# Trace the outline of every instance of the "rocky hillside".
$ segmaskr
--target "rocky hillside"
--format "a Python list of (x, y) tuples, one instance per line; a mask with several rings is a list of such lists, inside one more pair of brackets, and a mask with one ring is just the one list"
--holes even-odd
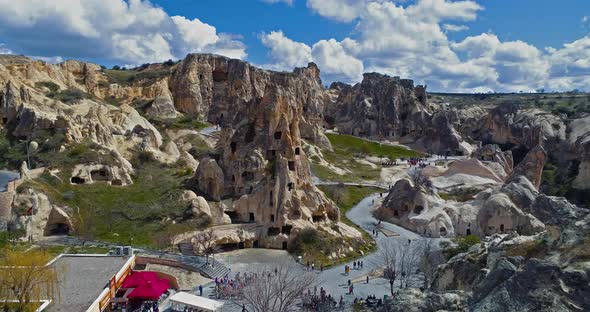
[[(9, 195), (12, 209), (5, 221), (12, 227), (23, 227), (29, 213), (33, 217), (37, 235), (73, 232), (114, 240), (130, 228), (138, 231), (124, 236), (142, 235), (141, 227), (157, 224), (160, 230), (170, 234), (199, 229), (206, 225), (235, 224), (241, 236), (219, 242), (225, 244), (264, 244), (270, 247), (287, 248), (290, 240), (301, 230), (308, 227), (320, 230), (333, 237), (361, 238), (359, 231), (339, 222), (339, 209), (312, 184), (309, 162), (302, 148), (302, 139), (328, 149), (331, 145), (321, 130), (324, 92), (315, 64), (286, 73), (262, 70), (242, 61), (209, 54), (191, 54), (179, 63), (148, 64), (132, 70), (109, 70), (94, 64), (74, 61), (53, 65), (19, 56), (0, 56), (0, 110), (2, 137), (0, 148), (5, 152), (0, 160), (4, 167), (17, 168), (29, 156), (33, 167), (47, 169), (24, 181)], [(257, 225), (244, 231), (243, 222)], [(130, 205), (149, 205), (149, 211)], [(110, 225), (100, 220), (113, 220)]]
[(516, 165), (524, 158), (528, 151), (537, 146), (542, 146), (549, 155), (541, 183), (543, 191), (551, 195), (564, 196), (579, 204), (586, 205), (590, 204), (584, 193), (590, 189), (590, 162), (588, 151), (590, 100), (586, 94), (561, 94), (527, 95), (514, 94), (470, 95), (427, 94), (424, 86), (415, 86), (411, 80), (371, 73), (365, 74), (362, 82), (352, 86), (335, 82), (327, 92), (324, 114), (327, 126), (336, 128), (342, 133), (406, 144), (422, 152), (444, 155), (471, 155), (481, 145), (496, 144), (504, 151), (511, 151)]
[(433, 152), (442, 154), (448, 152), (466, 154), (472, 153), (473, 147), (460, 136), (452, 124), (468, 116), (460, 116), (454, 111), (439, 110), (429, 105), (427, 99), (426, 86), (414, 86), (413, 80), (396, 78), (376, 73), (368, 73), (363, 75), (362, 82), (352, 86), (341, 83), (333, 83), (327, 93), (324, 113), (327, 126), (337, 128), (338, 132), (377, 139), (383, 139), (399, 141), (426, 152)]

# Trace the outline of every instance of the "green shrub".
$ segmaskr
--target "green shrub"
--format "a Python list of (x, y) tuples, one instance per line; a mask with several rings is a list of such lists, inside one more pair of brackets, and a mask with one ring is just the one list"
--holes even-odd
[(51, 92), (55, 92), (59, 91), (60, 87), (56, 83), (49, 81), (42, 81), (40, 82), (36, 82), (35, 85), (38, 88), (47, 88)]
[(471, 246), (475, 245), (480, 243), (480, 237), (473, 235), (469, 235), (464, 237), (457, 237), (452, 239), (453, 245), (448, 244), (447, 246), (441, 245), (442, 249), (443, 247), (443, 252), (449, 259), (461, 253), (468, 251)]
[(48, 97), (52, 98), (52, 99), (66, 103), (70, 103), (84, 99), (88, 98), (92, 98), (92, 96), (78, 89), (67, 89), (57, 92), (52, 92), (48, 94)]

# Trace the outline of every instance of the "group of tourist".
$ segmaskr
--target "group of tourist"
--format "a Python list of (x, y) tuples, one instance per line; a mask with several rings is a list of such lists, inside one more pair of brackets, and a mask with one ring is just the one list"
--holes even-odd
[[(247, 273), (241, 274), (238, 271), (232, 280), (228, 276), (221, 278), (215, 278), (215, 290), (216, 298), (221, 299), (234, 299), (239, 298), (241, 290), (247, 285), (248, 285), (255, 281), (258, 277), (258, 273)], [(267, 274), (266, 273), (260, 273), (261, 274)], [(201, 288), (198, 289), (201, 291)]]
[(360, 298), (356, 298), (356, 296), (352, 303), (356, 306), (362, 306), (373, 307), (380, 306), (384, 303), (382, 299), (378, 299), (375, 295), (368, 295), (366, 299)]
[(318, 295), (317, 286), (315, 286), (313, 292), (309, 288), (306, 294), (305, 292), (302, 297), (302, 304), (304, 308), (308, 310), (321, 311), (327, 311), (335, 308), (344, 306), (344, 300), (342, 295), (337, 303), (336, 299), (329, 294), (321, 287)]
[[(361, 259), (360, 261), (354, 261), (353, 264), (353, 269), (359, 269), (359, 270), (363, 268), (364, 267), (364, 263)], [(347, 276), (350, 272), (351, 268), (349, 265), (345, 265), (344, 270), (345, 268), (345, 273)]]

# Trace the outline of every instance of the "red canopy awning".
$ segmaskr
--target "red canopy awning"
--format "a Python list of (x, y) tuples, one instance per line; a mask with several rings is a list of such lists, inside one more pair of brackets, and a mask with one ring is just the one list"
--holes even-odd
[(145, 284), (139, 286), (134, 289), (128, 296), (128, 298), (133, 299), (137, 299), (156, 300), (169, 289), (169, 280), (165, 279), (159, 279), (155, 281), (149, 281)]
[(123, 288), (133, 288), (138, 287), (147, 283), (147, 282), (159, 280), (156, 272), (146, 271), (132, 271), (130, 275), (126, 277), (121, 286)]
[(121, 288), (133, 288), (126, 298), (135, 299), (156, 300), (171, 287), (168, 279), (160, 279), (156, 272), (146, 271), (133, 271), (130, 275), (126, 277), (121, 286)]

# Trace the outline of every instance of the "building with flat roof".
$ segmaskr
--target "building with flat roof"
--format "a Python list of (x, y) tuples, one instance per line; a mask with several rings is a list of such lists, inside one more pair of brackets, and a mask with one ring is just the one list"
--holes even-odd
[(63, 255), (56, 258), (50, 265), (55, 266), (58, 270), (60, 298), (56, 300), (48, 307), (47, 311), (52, 312), (62, 312), (85, 311), (89, 309), (109, 285), (109, 280), (128, 265), (129, 257), (90, 255)]

